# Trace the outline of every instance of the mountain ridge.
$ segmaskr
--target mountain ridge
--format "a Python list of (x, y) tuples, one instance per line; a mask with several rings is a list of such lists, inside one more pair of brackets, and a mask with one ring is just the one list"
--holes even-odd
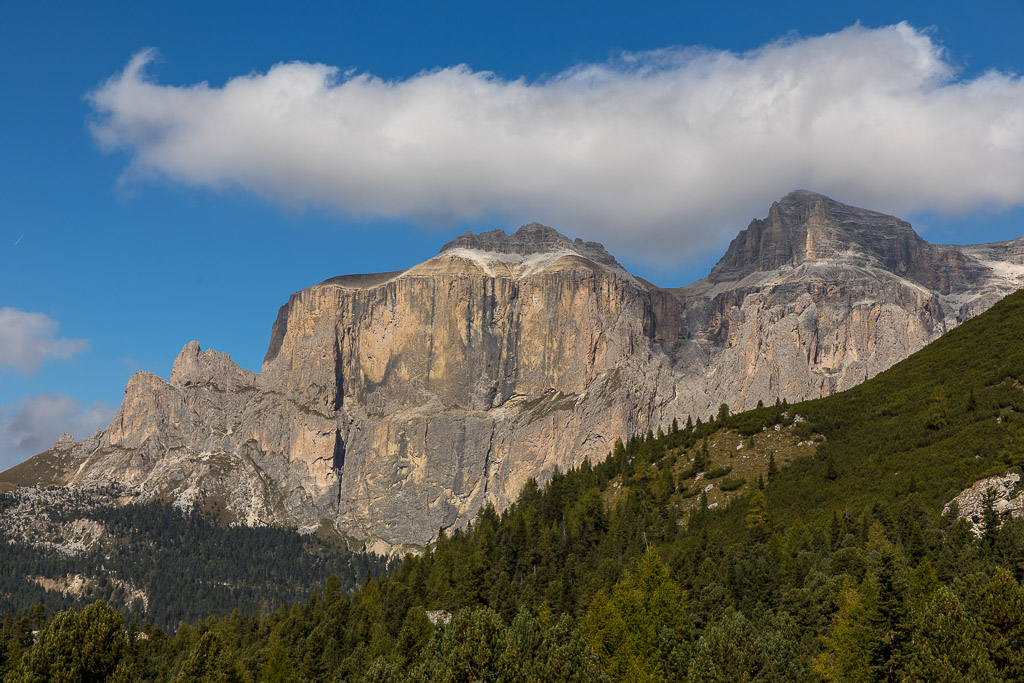
[(462, 526), (488, 501), (501, 509), (514, 500), (525, 481), (605, 456), (616, 439), (667, 425), (674, 418), (707, 417), (723, 402), (740, 409), (781, 397), (793, 401), (836, 393), (882, 371), (1024, 284), (1023, 251), (1017, 241), (967, 247), (927, 244), (904, 220), (846, 205), (809, 191), (788, 194), (738, 235), (709, 276), (683, 288), (662, 289), (628, 274), (600, 244), (567, 237), (536, 222), (514, 232), (467, 233), (444, 245), (437, 256), (401, 272), (334, 277), (293, 294), (278, 314), (260, 373), (245, 372), (226, 356), (188, 343), (179, 355), (168, 383), (150, 374), (133, 375), (120, 410), (106, 431), (71, 445), (63, 444), (0, 476), (16, 483), (95, 483), (111, 477), (137, 489), (139, 499), (218, 496), (241, 523), (307, 524), (325, 517), (378, 551), (430, 543), (441, 529)]

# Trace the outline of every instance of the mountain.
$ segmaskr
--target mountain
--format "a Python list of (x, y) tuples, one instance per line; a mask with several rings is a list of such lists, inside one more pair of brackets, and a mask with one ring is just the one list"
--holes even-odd
[[(627, 440), (600, 462), (553, 474), (543, 487), (529, 481), (516, 501), (500, 514), (486, 505), (466, 529), (456, 529), (423, 554), (407, 554), (393, 571), (346, 594), (330, 579), (304, 602), (227, 614), (231, 603), (208, 607), (220, 613), (179, 627), (173, 635), (148, 625), (122, 630), (120, 618), (103, 602), (47, 619), (40, 608), (0, 617), (0, 672), (13, 680), (55, 680), (69, 670), (118, 671), (125, 680), (197, 680), (210, 670), (237, 680), (370, 681), (480, 680), (653, 681), (1018, 681), (1024, 679), (1024, 529), (1019, 482), (1024, 458), (1024, 292), (1018, 292), (874, 378), (839, 394), (792, 405), (782, 403)], [(155, 528), (142, 507), (128, 506), (96, 518), (123, 517), (122, 528)], [(952, 509), (976, 493), (982, 497), (980, 534), (965, 509)], [(104, 558), (133, 572), (137, 542), (128, 558)], [(193, 586), (191, 565), (175, 585)], [(1015, 495), (1016, 506), (998, 507), (1002, 495)], [(211, 550), (190, 552), (203, 566)], [(273, 530), (232, 529), (246, 537)], [(181, 533), (171, 518), (170, 536)]]
[(308, 525), (325, 518), (378, 551), (433, 542), (440, 529), (464, 526), (487, 501), (504, 510), (528, 480), (606, 456), (617, 438), (668, 426), (674, 417), (708, 417), (722, 402), (741, 409), (782, 398), (793, 401), (830, 395), (879, 373), (1024, 284), (1024, 240), (966, 247), (928, 244), (900, 219), (845, 205), (815, 193), (798, 190), (772, 205), (767, 217), (742, 230), (707, 278), (680, 289), (662, 289), (630, 274), (599, 244), (568, 239), (549, 227), (531, 223), (510, 236), (499, 230), (459, 236), (435, 257), (402, 272), (336, 277), (292, 295), (278, 313), (260, 374), (243, 371), (226, 355), (189, 343), (177, 358), (168, 382), (144, 371), (131, 377), (120, 409), (108, 428), (81, 442), (65, 441), (0, 475), (0, 480), (16, 484), (100, 484), (113, 480), (132, 489), (131, 499), (213, 500), (240, 522)]

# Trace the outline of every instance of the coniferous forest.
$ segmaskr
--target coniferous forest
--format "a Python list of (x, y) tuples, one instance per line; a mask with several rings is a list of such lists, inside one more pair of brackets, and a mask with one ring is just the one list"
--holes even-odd
[[(1024, 457), (1024, 294), (1018, 292), (872, 380), (839, 395), (794, 405), (781, 402), (732, 416), (725, 405), (714, 419), (678, 422), (619, 444), (607, 459), (527, 484), (517, 502), (501, 513), (485, 507), (467, 530), (456, 530), (420, 555), (408, 556), (385, 575), (360, 565), (355, 591), (335, 574), (300, 598), (275, 591), (270, 577), (245, 599), (193, 596), (204, 617), (189, 609), (149, 616), (100, 601), (62, 611), (18, 603), (0, 621), (0, 666), (7, 680), (338, 681), (614, 680), (619, 681), (1024, 681), (1024, 519), (1000, 516), (988, 501), (981, 535), (944, 505), (985, 475), (1020, 472)], [(186, 591), (195, 568), (184, 564), (169, 590)]]
[[(386, 558), (348, 550), (339, 537), (317, 533), (301, 535), (290, 529), (222, 525), (216, 512), (196, 507), (184, 512), (162, 501), (118, 507), (104, 506), (77, 509), (73, 506), (49, 518), (56, 525), (66, 518), (92, 520), (104, 525), (108, 538), (85, 553), (74, 555), (4, 539), (0, 544), (0, 594), (8, 608), (20, 613), (39, 603), (51, 610), (85, 606), (99, 599), (117, 606), (124, 618), (145, 621), (167, 628), (214, 613), (227, 613), (235, 609), (251, 612), (273, 605), (304, 599), (314, 587), (322, 587), (326, 578), (335, 573), (346, 591), (387, 569)], [(76, 595), (45, 589), (35, 577), (97, 576)], [(0, 515), (11, 500), (0, 496)]]

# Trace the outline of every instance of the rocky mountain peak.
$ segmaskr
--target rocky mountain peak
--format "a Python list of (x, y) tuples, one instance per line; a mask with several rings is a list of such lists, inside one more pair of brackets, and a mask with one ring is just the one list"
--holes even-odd
[(169, 383), (173, 386), (180, 388), (195, 386), (212, 385), (224, 391), (233, 391), (255, 384), (255, 374), (241, 368), (226, 354), (211, 350), (203, 351), (198, 342), (193, 340), (184, 346), (174, 362)]
[(893, 216), (844, 204), (823, 195), (805, 190), (797, 190), (773, 203), (766, 218), (753, 220), (731, 243), (727, 252), (711, 271), (708, 280), (716, 283), (738, 281), (755, 273), (796, 267), (809, 262), (827, 263), (831, 266), (849, 266), (888, 271), (945, 294), (957, 291), (980, 275), (974, 262), (964, 256), (960, 249), (946, 245), (933, 245), (922, 239), (907, 222)]
[[(710, 278), (718, 280), (738, 280), (755, 271), (773, 271), (786, 266), (797, 266), (807, 261), (822, 260), (859, 260), (866, 265), (878, 251), (892, 251), (893, 246), (904, 247), (921, 241), (908, 224), (894, 217), (842, 204), (826, 196), (805, 190), (796, 190), (772, 204), (766, 218), (753, 220), (732, 242), (727, 252), (712, 270)], [(892, 263), (894, 272), (900, 270), (900, 263)], [(892, 261), (883, 254), (883, 260)]]
[(466, 232), (447, 243), (440, 250), (440, 254), (456, 249), (469, 249), (500, 254), (527, 256), (537, 254), (553, 253), (569, 251), (606, 266), (620, 266), (601, 243), (584, 241), (579, 238), (572, 240), (552, 228), (539, 223), (534, 222), (522, 226), (515, 232), (510, 235), (499, 229), (478, 233)]

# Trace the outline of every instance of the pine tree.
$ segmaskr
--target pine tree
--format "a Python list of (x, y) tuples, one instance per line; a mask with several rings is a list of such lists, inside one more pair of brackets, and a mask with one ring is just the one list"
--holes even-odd
[(668, 576), (668, 570), (654, 547), (650, 547), (645, 553), (614, 587), (611, 599), (599, 590), (581, 624), (581, 629), (593, 646), (603, 666), (616, 680), (649, 681), (664, 680), (659, 656), (660, 634), (667, 629), (681, 635), (685, 627), (683, 617), (687, 605), (685, 592)]
[(743, 614), (729, 606), (705, 631), (696, 645), (696, 650), (690, 664), (687, 680), (693, 683), (708, 681), (800, 681), (809, 680), (810, 676), (795, 647), (795, 641), (783, 637), (778, 625), (762, 617), (757, 623), (746, 618)]
[(598, 590), (591, 601), (586, 613), (580, 623), (580, 627), (605, 671), (611, 671), (617, 650), (623, 641), (625, 626), (622, 616), (613, 604), (607, 593), (603, 590)]
[(927, 681), (984, 681), (1019, 680), (1009, 671), (1000, 671), (990, 657), (992, 643), (979, 619), (961, 601), (950, 588), (943, 586), (936, 589), (923, 610), (916, 615), (914, 632), (904, 657), (907, 663), (900, 673), (900, 680)]
[(125, 659), (127, 652), (127, 644), (121, 616), (105, 603), (97, 602), (84, 608), (80, 613), (72, 609), (58, 614), (40, 634), (36, 642), (22, 658), (20, 675), (8, 679), (28, 682), (63, 681), (91, 681), (95, 680), (126, 681), (131, 680)]
[(880, 678), (891, 678), (894, 674), (895, 661), (907, 637), (906, 610), (907, 587), (902, 555), (889, 543), (880, 553), (876, 583), (878, 587), (878, 597), (877, 604), (878, 614), (879, 648), (877, 654), (876, 672)]
[(834, 511), (829, 534), (830, 548), (834, 550), (838, 549), (842, 540), (845, 535), (845, 527), (838, 511)]
[(241, 682), (243, 677), (231, 651), (227, 647), (222, 636), (212, 631), (207, 631), (194, 644), (176, 679), (176, 683), (194, 683), (207, 682), (228, 683)]
[(341, 598), (342, 592), (340, 578), (335, 574), (331, 574), (327, 579), (325, 583), (324, 594), (324, 604), (328, 607), (333, 607)]
[(1001, 521), (998, 513), (995, 509), (994, 505), (996, 494), (994, 488), (988, 488), (985, 493), (982, 500), (983, 538), (990, 546), (994, 544)]
[(281, 639), (275, 638), (268, 654), (266, 663), (263, 668), (260, 680), (265, 683), (292, 683), (297, 680), (294, 673), (292, 665), (289, 660), (287, 647)]
[(922, 611), (929, 600), (940, 585), (938, 577), (930, 560), (926, 556), (911, 573), (908, 583), (908, 607), (912, 613), (918, 613)]
[(745, 520), (749, 536), (752, 542), (757, 542), (763, 540), (767, 537), (768, 524), (767, 505), (764, 493), (759, 489), (755, 489), (749, 494), (748, 510)]
[(619, 459), (623, 458), (626, 454), (626, 450), (621, 438), (617, 437), (614, 445), (613, 450), (612, 457)]
[(703, 472), (710, 464), (710, 456), (707, 437), (705, 437), (700, 448), (696, 453), (694, 458), (693, 469), (695, 473)]
[(989, 655), (1007, 680), (1024, 680), (1024, 589), (1006, 569), (999, 568), (985, 587), (981, 602), (981, 618), (990, 638)]
[(855, 589), (849, 579), (844, 579), (838, 598), (838, 610), (834, 616), (832, 630), (825, 639), (826, 651), (816, 658), (814, 664), (815, 672), (824, 680), (857, 683), (867, 683), (876, 679), (872, 666), (878, 649), (878, 637), (874, 626), (877, 621), (877, 589), (869, 576), (863, 583), (859, 591)]
[(767, 478), (769, 484), (773, 482), (777, 477), (779, 472), (775, 461), (774, 451), (769, 456), (768, 468), (767, 473), (768, 477)]
[(417, 659), (433, 634), (434, 628), (424, 609), (420, 607), (412, 607), (408, 611), (397, 640), (397, 652), (402, 661), (407, 664)]

